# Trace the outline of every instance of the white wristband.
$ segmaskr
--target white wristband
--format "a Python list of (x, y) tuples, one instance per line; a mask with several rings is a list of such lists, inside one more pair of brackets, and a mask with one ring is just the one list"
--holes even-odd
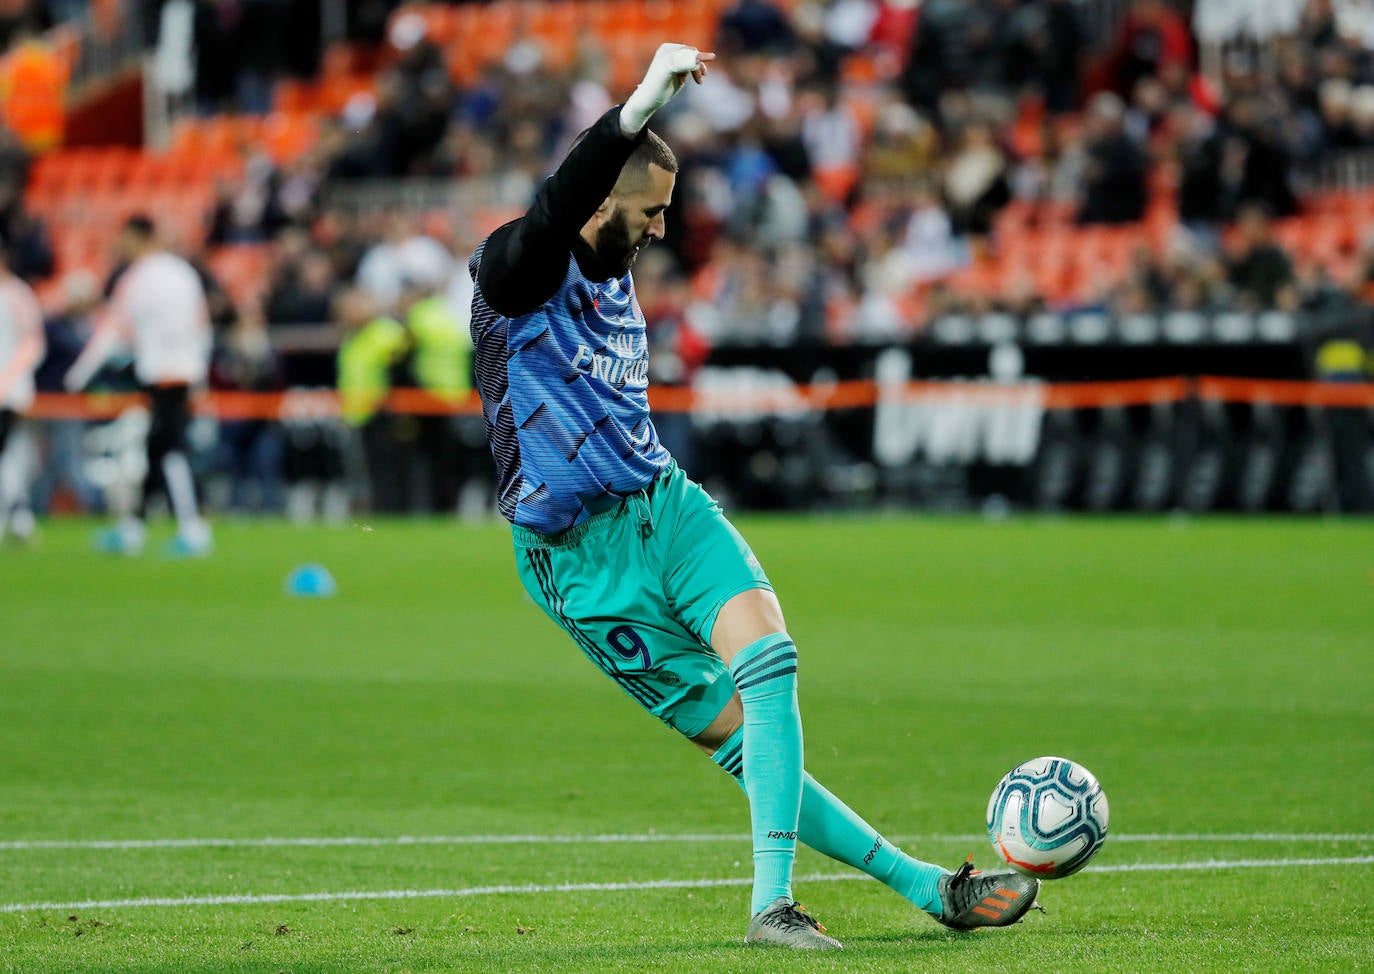
[(639, 133), (654, 114), (674, 96), (699, 63), (699, 52), (696, 48), (679, 44), (663, 44), (658, 48), (643, 80), (622, 106), (620, 114), (620, 127), (625, 137), (633, 137)]

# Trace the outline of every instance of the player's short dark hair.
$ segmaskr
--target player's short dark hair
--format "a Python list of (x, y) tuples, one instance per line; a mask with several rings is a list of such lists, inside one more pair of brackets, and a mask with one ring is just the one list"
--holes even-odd
[(680, 168), (675, 154), (663, 139), (651, 130), (646, 130), (644, 139), (638, 146), (626, 164), (626, 169), (637, 168), (645, 171), (649, 165), (654, 165), (668, 172), (676, 174)]
[[(622, 168), (615, 187), (622, 190), (639, 183), (646, 177), (649, 166), (653, 165), (675, 175), (680, 170), (676, 155), (663, 139), (651, 130), (645, 129), (644, 136)], [(575, 148), (591, 130), (586, 128), (575, 137), (570, 148)]]
[(129, 216), (124, 224), (123, 230), (143, 240), (151, 240), (155, 234), (155, 228), (153, 222), (147, 215), (140, 213)]
[(677, 158), (671, 149), (661, 137), (646, 129), (643, 139), (638, 144), (630, 157), (623, 166), (615, 188), (619, 192), (631, 192), (643, 186), (647, 181), (649, 166), (654, 166), (676, 175), (679, 169)]

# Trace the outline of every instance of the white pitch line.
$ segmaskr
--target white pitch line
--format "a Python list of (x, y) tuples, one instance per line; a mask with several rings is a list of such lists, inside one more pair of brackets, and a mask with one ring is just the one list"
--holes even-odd
[(588, 834), (582, 835), (512, 834), (434, 836), (391, 836), (207, 838), (106, 840), (30, 840), (0, 841), (0, 850), (75, 849), (130, 849), (228, 847), (295, 847), (451, 845), (562, 844), (618, 844), (675, 842), (698, 843), (749, 841), (750, 836), (742, 834), (679, 834), (638, 833), (634, 834)]
[(1109, 838), (1115, 842), (1133, 842), (1156, 843), (1208, 841), (1221, 842), (1369, 842), (1374, 841), (1374, 833), (1273, 833), (1162, 833), (1110, 834)]
[[(321, 892), (298, 894), (226, 894), (222, 895), (0, 904), (0, 914), (42, 911), (67, 911), (128, 908), (273, 904), (278, 903), (453, 898), (506, 894), (533, 894), (636, 891), (663, 889), (698, 889), (752, 885), (751, 877), (726, 878), (632, 881), (628, 882), (502, 885), (433, 889)], [(1087, 867), (1083, 873), (1116, 873), (1172, 871), (1209, 871), (1239, 869), (1374, 865), (1374, 855), (1337, 858), (1211, 860), (1176, 863), (1133, 863)], [(854, 872), (813, 874), (795, 877), (796, 884), (869, 880), (865, 874)]]
[[(685, 833), (632, 833), (628, 834), (507, 834), (432, 836), (256, 837), (235, 838), (221, 837), (96, 840), (22, 840), (0, 841), (0, 851), (64, 850), (119, 850), (227, 847), (370, 847), (446, 845), (640, 844), (749, 842), (747, 834)], [(1109, 836), (1113, 843), (1228, 842), (1374, 842), (1374, 833), (1188, 833), (1114, 834)], [(893, 835), (894, 842), (977, 842), (985, 840), (984, 834)]]

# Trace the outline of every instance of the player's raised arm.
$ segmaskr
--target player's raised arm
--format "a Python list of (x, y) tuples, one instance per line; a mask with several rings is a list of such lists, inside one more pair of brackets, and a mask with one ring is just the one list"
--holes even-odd
[(73, 364), (64, 375), (64, 386), (68, 391), (79, 392), (88, 384), (119, 345), (129, 340), (131, 330), (126, 320), (112, 308), (108, 308), (97, 317), (96, 324), (89, 339)]
[(537, 308), (556, 291), (566, 271), (566, 256), (571, 243), (613, 189), (622, 168), (642, 138), (647, 121), (679, 91), (689, 76), (700, 83), (716, 55), (682, 44), (661, 44), (642, 81), (623, 105), (610, 110), (597, 121), (575, 145), (553, 175), (543, 183), (526, 215), (494, 231), (487, 240), (477, 279), (487, 303), (502, 315), (515, 316)]

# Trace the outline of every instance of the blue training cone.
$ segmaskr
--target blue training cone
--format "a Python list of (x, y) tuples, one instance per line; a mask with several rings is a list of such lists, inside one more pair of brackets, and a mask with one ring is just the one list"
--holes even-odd
[(336, 594), (337, 586), (334, 577), (324, 566), (317, 564), (306, 564), (297, 567), (291, 571), (286, 580), (287, 593), (294, 596), (309, 597), (331, 597)]

